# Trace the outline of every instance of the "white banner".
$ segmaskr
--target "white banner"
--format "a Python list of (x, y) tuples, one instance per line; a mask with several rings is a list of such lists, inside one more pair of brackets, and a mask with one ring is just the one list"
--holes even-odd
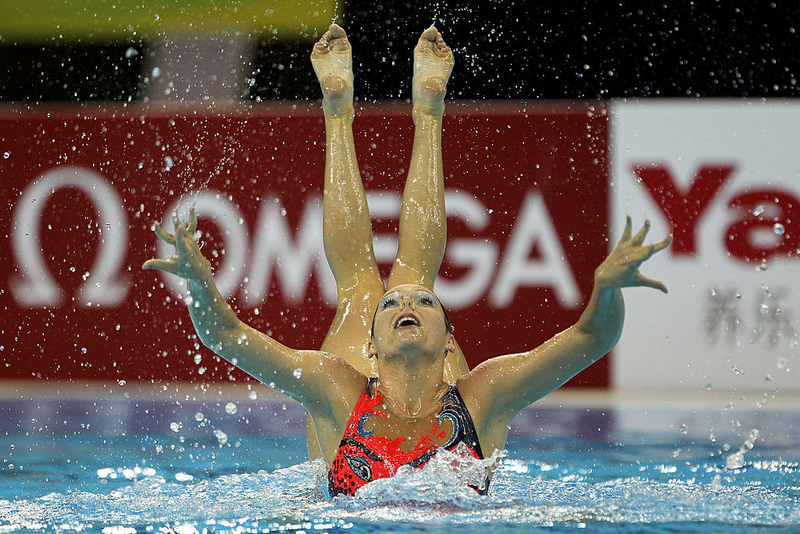
[(643, 268), (644, 275), (663, 281), (671, 291), (667, 296), (648, 289), (626, 289), (627, 319), (624, 333), (613, 360), (612, 379), (616, 389), (667, 388), (763, 391), (767, 398), (777, 392), (800, 392), (798, 346), (800, 331), (800, 104), (789, 102), (701, 101), (614, 102), (612, 109), (611, 142), (612, 187), (611, 214), (615, 240), (621, 234), (626, 214), (632, 215), (637, 229), (647, 217), (652, 221), (651, 243), (673, 231), (675, 238), (672, 248), (649, 261)]

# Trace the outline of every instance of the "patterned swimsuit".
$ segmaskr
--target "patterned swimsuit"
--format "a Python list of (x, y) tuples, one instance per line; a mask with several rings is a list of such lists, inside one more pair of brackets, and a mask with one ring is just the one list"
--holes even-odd
[[(471, 456), (482, 460), (483, 455), (471, 417), (455, 385), (451, 384), (439, 410), (426, 416), (410, 420), (393, 414), (384, 402), (384, 398), (377, 387), (377, 378), (372, 377), (354, 408), (328, 474), (329, 489), (331, 496), (342, 494), (352, 495), (361, 487), (374, 480), (393, 476), (399, 467), (405, 465), (420, 467), (426, 464), (436, 453), (440, 447), (451, 451), (463, 442)], [(485, 487), (477, 491), (484, 494), (488, 491), (488, 478)]]

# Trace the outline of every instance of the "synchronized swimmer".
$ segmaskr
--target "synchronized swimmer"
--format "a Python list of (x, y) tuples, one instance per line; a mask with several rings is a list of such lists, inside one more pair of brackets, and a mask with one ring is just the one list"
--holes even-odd
[[(649, 222), (633, 235), (630, 217), (618, 244), (596, 270), (591, 298), (577, 323), (532, 350), (488, 359), (470, 371), (455, 339), (448, 315), (432, 289), (443, 257), (446, 238), (441, 142), (445, 92), (455, 56), (434, 26), (423, 32), (415, 49), (412, 94), (415, 130), (411, 160), (403, 196), (397, 256), (386, 284), (381, 278), (373, 252), (371, 222), (357, 163), (352, 128), (354, 118), (351, 46), (343, 29), (333, 24), (312, 50), (311, 59), (322, 89), (326, 134), (325, 186), (323, 203), (325, 252), (337, 283), (337, 312), (320, 350), (291, 349), (240, 321), (216, 288), (209, 261), (203, 256), (194, 237), (198, 222), (192, 209), (187, 222), (173, 214), (174, 234), (156, 226), (157, 236), (176, 247), (172, 259), (148, 259), (143, 268), (161, 270), (184, 278), (194, 303), (188, 310), (198, 336), (208, 348), (262, 382), (298, 401), (309, 413), (309, 451), (312, 457), (321, 456), (327, 464), (330, 494), (351, 494), (372, 480), (392, 476), (401, 465), (422, 466), (442, 447), (483, 459), (504, 448), (511, 420), (524, 408), (554, 390), (607, 353), (620, 338), (624, 319), (622, 288), (638, 286), (667, 291), (665, 285), (640, 274), (640, 265), (670, 244), (671, 236), (655, 244), (645, 245)], [(486, 483), (475, 489), (486, 492), (491, 474), (487, 473)]]

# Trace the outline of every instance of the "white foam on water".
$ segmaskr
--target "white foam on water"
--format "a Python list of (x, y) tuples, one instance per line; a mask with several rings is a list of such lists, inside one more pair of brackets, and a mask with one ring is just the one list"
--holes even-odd
[[(32, 500), (0, 501), (0, 532), (71, 531), (123, 533), (132, 531), (177, 532), (255, 532), (287, 530), (366, 532), (381, 526), (403, 528), (423, 525), (438, 532), (476, 532), (490, 524), (525, 530), (537, 526), (566, 525), (574, 528), (594, 524), (638, 526), (699, 523), (719, 525), (800, 525), (800, 490), (797, 486), (762, 487), (759, 473), (779, 473), (796, 480), (799, 465), (786, 461), (753, 462), (737, 473), (711, 463), (688, 478), (679, 469), (671, 480), (642, 477), (620, 477), (602, 481), (566, 472), (553, 478), (554, 470), (531, 463), (521, 466), (519, 461), (502, 462), (500, 453), (485, 461), (450, 453), (439, 453), (425, 468), (402, 470), (395, 477), (370, 483), (353, 496), (326, 497), (326, 467), (322, 461), (308, 462), (275, 471), (226, 475), (181, 483), (166, 474), (145, 476), (107, 493), (75, 491), (54, 493)], [(482, 496), (469, 486), (481, 481), (486, 467), (498, 464), (488, 496)], [(651, 473), (662, 473), (656, 465)]]

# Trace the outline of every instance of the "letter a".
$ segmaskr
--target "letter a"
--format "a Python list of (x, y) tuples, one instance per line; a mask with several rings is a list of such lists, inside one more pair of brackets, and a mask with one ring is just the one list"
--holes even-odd
[[(510, 305), (518, 288), (523, 286), (552, 287), (564, 306), (574, 307), (580, 304), (582, 297), (570, 265), (566, 257), (541, 194), (537, 191), (530, 191), (525, 197), (512, 233), (507, 244), (496, 282), (489, 296), (490, 303), (496, 307), (505, 307)], [(542, 258), (535, 260), (530, 259), (531, 252), (536, 245)]]

